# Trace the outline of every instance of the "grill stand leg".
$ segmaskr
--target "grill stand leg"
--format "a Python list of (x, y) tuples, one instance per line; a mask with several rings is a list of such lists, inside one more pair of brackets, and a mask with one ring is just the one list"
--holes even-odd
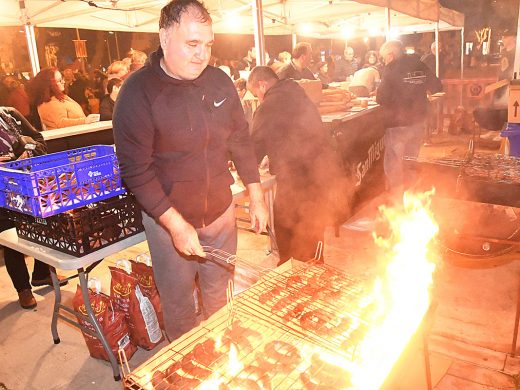
[(87, 277), (83, 269), (78, 269), (78, 276), (85, 306), (88, 315), (88, 319), (93, 326), (95, 330), (96, 334), (98, 338), (102, 344), (109, 358), (112, 367), (114, 379), (117, 381), (121, 380), (120, 370), (116, 359), (98, 323), (92, 310), (90, 301), (88, 293), (88, 286)]
[(53, 286), (55, 294), (55, 300), (52, 319), (51, 326), (51, 331), (54, 343), (55, 344), (59, 344), (60, 340), (57, 329), (57, 321), (59, 316), (59, 312), (61, 304), (61, 292), (59, 282), (57, 276), (55, 267), (50, 267), (50, 273)]
[(520, 272), (519, 274), (519, 278), (518, 289), (516, 307), (516, 311), (514, 328), (512, 345), (511, 350), (511, 357), (515, 357), (516, 353), (516, 349), (518, 332), (520, 316)]
[(428, 338), (429, 334), (426, 330), (424, 333), (423, 331), (423, 345), (425, 368), (425, 372), (427, 385), (427, 389), (429, 390), (433, 390), (432, 382), (431, 369), (429, 354)]

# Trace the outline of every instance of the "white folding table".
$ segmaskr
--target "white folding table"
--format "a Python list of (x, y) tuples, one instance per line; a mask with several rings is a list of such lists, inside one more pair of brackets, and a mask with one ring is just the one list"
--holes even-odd
[[(130, 247), (146, 240), (145, 233), (142, 232), (80, 257), (76, 257), (32, 242), (19, 238), (14, 227), (0, 233), (0, 244), (37, 259), (49, 265), (55, 296), (55, 301), (51, 326), (51, 331), (55, 345), (60, 343), (57, 327), (58, 317), (74, 326), (99, 339), (108, 355), (113, 372), (114, 379), (118, 381), (122, 378), (117, 360), (112, 352), (92, 310), (88, 292), (88, 273), (100, 262), (105, 258), (120, 252)], [(86, 317), (61, 303), (61, 291), (57, 276), (56, 269), (67, 270), (73, 270), (78, 273), (69, 278), (78, 277), (87, 313)], [(273, 217), (273, 210), (274, 192), (276, 181), (273, 175), (261, 175), (261, 181), (269, 211), (269, 221), (272, 227)], [(94, 327), (95, 333), (60, 313), (60, 309), (77, 316), (81, 316)], [(238, 182), (231, 186), (234, 202), (246, 197), (246, 188)], [(270, 236), (271, 240), (275, 238)]]

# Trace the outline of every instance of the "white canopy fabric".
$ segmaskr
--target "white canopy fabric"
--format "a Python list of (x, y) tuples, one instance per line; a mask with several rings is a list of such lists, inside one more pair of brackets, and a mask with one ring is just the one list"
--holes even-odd
[[(341, 38), (347, 29), (355, 36), (382, 33), (387, 25), (387, 15), (386, 8), (390, 8), (390, 24), (398, 33), (432, 31), (439, 20), (439, 30), (459, 29), (463, 26), (464, 20), (463, 15), (455, 11), (441, 7), (437, 0), (284, 0), (263, 0), (264, 35), (298, 34), (320, 38)], [(0, 18), (0, 26), (19, 26), (29, 22), (36, 27), (59, 27), (114, 31), (147, 32), (157, 32), (160, 10), (168, 0), (0, 0), (1, 9)], [(252, 34), (254, 30), (252, 11), (253, 0), (204, 0), (214, 20), (214, 32), (219, 33)], [(307, 24), (305, 33), (302, 30), (303, 24)], [(19, 4), (26, 7), (22, 11)]]

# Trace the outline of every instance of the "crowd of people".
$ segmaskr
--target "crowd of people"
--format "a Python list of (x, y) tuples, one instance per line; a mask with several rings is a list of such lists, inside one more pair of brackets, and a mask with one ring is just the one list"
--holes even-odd
[(52, 67), (43, 68), (34, 78), (27, 80), (21, 76), (8, 75), (0, 76), (0, 106), (14, 107), (39, 131), (48, 130), (90, 123), (100, 120), (111, 120), (115, 101), (120, 87), (124, 80), (146, 63), (147, 55), (143, 51), (132, 50), (126, 58), (113, 62), (108, 68), (106, 72), (96, 69), (89, 74), (83, 70), (84, 66), (77, 62), (62, 70)]

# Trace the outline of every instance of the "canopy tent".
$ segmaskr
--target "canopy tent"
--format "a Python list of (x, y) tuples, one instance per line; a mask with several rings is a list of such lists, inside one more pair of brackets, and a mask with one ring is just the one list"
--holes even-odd
[[(463, 15), (455, 11), (441, 7), (436, 0), (254, 0), (204, 0), (212, 16), (214, 33), (243, 34), (254, 34), (260, 61), (264, 58), (263, 35), (276, 35), (297, 34), (318, 38), (349, 38), (358, 36), (402, 34), (417, 32), (434, 31), (437, 41), (439, 31), (453, 29), (463, 29), (464, 19)], [(157, 32), (160, 10), (168, 0), (1, 0), (0, 26), (16, 26), (25, 25), (34, 73), (39, 70), (34, 38), (33, 26), (91, 29), (96, 30), (141, 32)]]
[[(355, 1), (339, 0), (262, 0), (264, 35), (277, 35), (301, 33), (301, 28), (305, 23), (308, 36), (325, 38), (342, 37), (346, 30), (357, 35), (375, 34), (378, 30), (383, 33), (388, 23), (386, 8), (391, 9), (391, 25), (403, 32), (412, 32), (433, 31), (438, 20), (440, 30), (462, 28), (464, 21), (463, 16), (455, 11), (441, 7), (436, 0), (359, 0)], [(0, 26), (20, 26), (29, 22), (36, 27), (59, 27), (114, 31), (145, 32), (157, 32), (160, 9), (166, 4), (165, 0), (1, 0)], [(206, 0), (205, 3), (213, 17), (215, 33), (235, 33), (250, 34), (254, 33), (253, 10), (255, 1), (247, 0)], [(312, 24), (312, 32), (307, 29)]]

